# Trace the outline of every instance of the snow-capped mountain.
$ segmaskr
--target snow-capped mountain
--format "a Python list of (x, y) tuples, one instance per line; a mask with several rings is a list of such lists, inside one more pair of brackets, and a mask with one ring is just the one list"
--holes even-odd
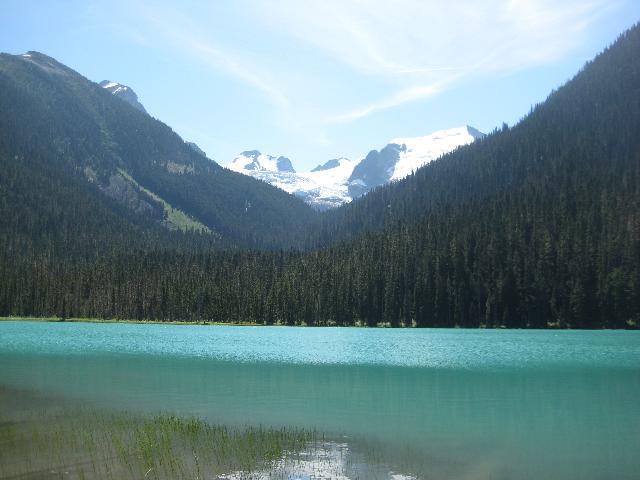
[(409, 138), (395, 138), (388, 143), (401, 146), (399, 153), (397, 162), (395, 164), (391, 180), (396, 180), (404, 178), (425, 164), (463, 145), (470, 144), (475, 140), (483, 137), (485, 135), (473, 127), (466, 126), (462, 127), (438, 131), (426, 136)]
[(319, 166), (309, 172), (296, 172), (288, 158), (284, 157), (274, 157), (255, 150), (243, 152), (226, 167), (235, 171), (264, 181), (301, 198), (312, 206), (321, 210), (339, 206), (351, 200), (348, 194), (347, 181), (352, 172), (356, 162), (343, 158), (331, 160), (323, 166)]
[(116, 82), (111, 81), (107, 80), (103, 80), (99, 85), (109, 91), (114, 95), (120, 98), (144, 113), (148, 113), (144, 107), (138, 100), (136, 93), (129, 87)]
[(288, 158), (281, 156), (277, 158), (269, 155), (263, 154), (256, 150), (242, 152), (239, 156), (235, 158), (233, 162), (226, 167), (230, 169), (242, 173), (246, 171), (261, 172), (284, 172), (295, 173), (291, 162)]
[(422, 166), (459, 147), (470, 143), (485, 135), (470, 126), (438, 131), (424, 137), (395, 138), (380, 150), (372, 150), (361, 160), (351, 160), (344, 158), (330, 160), (308, 172), (296, 172), (288, 158), (263, 154), (256, 150), (243, 152), (226, 167), (231, 170), (260, 179), (299, 197), (315, 208), (323, 210), (340, 206), (378, 186), (391, 181), (402, 179)]
[(465, 126), (461, 127), (437, 131), (429, 135), (418, 137), (396, 138), (391, 140), (387, 145), (380, 150), (372, 150), (363, 160), (358, 163), (349, 179), (349, 196), (355, 198), (378, 186), (394, 180), (400, 180), (426, 164), (459, 147), (470, 143), (485, 135), (472, 127)]
[[(125, 101), (137, 109), (146, 114), (148, 113), (143, 105), (139, 101), (136, 93), (128, 86), (109, 80), (103, 80), (98, 84), (103, 88), (107, 90), (117, 97)], [(194, 142), (184, 141), (187, 145), (202, 156), (207, 157), (206, 153)]]

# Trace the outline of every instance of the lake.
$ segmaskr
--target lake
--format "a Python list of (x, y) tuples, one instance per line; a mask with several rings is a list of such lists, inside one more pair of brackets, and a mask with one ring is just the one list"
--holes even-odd
[[(390, 478), (571, 479), (639, 478), (640, 454), (640, 331), (538, 331), (504, 330), (319, 328), (24, 322), (4, 321), (0, 323), (0, 385), (18, 391), (32, 392), (63, 402), (79, 402), (99, 408), (145, 413), (164, 412), (198, 416), (212, 423), (234, 426), (313, 427), (327, 439), (337, 462), (343, 462), (362, 479), (373, 463)], [(315, 478), (304, 472), (290, 478)]]

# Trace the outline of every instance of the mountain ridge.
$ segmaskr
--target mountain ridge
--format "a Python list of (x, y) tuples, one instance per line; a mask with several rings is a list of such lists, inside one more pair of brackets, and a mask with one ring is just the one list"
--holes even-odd
[[(243, 152), (227, 165), (228, 169), (262, 180), (301, 198), (307, 203), (318, 210), (325, 210), (341, 206), (377, 187), (389, 182), (403, 179), (416, 170), (443, 155), (461, 146), (468, 144), (485, 135), (472, 127), (466, 126), (436, 131), (426, 136), (394, 139), (380, 150), (373, 150), (360, 160), (350, 160), (344, 157), (330, 160), (306, 172), (296, 172), (288, 158), (271, 156), (256, 150)], [(279, 167), (281, 159), (285, 159), (284, 168)]]
[(110, 92), (115, 96), (123, 100), (138, 110), (144, 113), (148, 113), (143, 105), (139, 102), (137, 94), (129, 87), (125, 85), (115, 82), (108, 80), (103, 80), (98, 85)]

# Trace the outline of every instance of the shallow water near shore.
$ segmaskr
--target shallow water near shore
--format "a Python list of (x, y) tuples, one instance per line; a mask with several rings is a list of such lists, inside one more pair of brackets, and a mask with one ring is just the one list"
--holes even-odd
[[(125, 411), (143, 415), (167, 412), (234, 427), (260, 426), (315, 429), (324, 439), (312, 450), (318, 458), (300, 458), (296, 478), (313, 478), (314, 461), (321, 457), (331, 478), (560, 478), (575, 479), (635, 478), (640, 468), (640, 410), (640, 332), (602, 331), (395, 330), (343, 328), (244, 327), (22, 322), (0, 322), (0, 385), (105, 411)], [(229, 472), (228, 478), (241, 478), (241, 472)]]

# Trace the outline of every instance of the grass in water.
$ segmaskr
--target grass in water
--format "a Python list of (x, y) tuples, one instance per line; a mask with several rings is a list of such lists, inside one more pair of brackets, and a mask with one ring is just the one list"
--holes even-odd
[(165, 414), (147, 415), (83, 407), (70, 404), (65, 400), (7, 388), (0, 385), (0, 479), (66, 479), (81, 480), (96, 479), (115, 480), (142, 479), (283, 480), (313, 478), (365, 480), (415, 480), (419, 478), (457, 478), (458, 475), (432, 476), (434, 461), (422, 452), (403, 451), (407, 457), (397, 453), (388, 459), (389, 445), (346, 437), (328, 438), (314, 431), (292, 428), (230, 427), (210, 424), (198, 418)]
[(289, 455), (294, 455), (313, 440), (315, 434), (302, 430), (261, 428), (234, 429), (222, 426), (211, 425), (197, 418), (184, 418), (172, 415), (159, 415), (148, 417), (125, 413), (91, 411), (79, 408), (50, 409), (46, 407), (8, 416), (0, 408), (0, 478), (129, 479), (194, 479), (217, 478), (231, 472), (240, 472), (249, 479), (252, 472), (265, 471)]

